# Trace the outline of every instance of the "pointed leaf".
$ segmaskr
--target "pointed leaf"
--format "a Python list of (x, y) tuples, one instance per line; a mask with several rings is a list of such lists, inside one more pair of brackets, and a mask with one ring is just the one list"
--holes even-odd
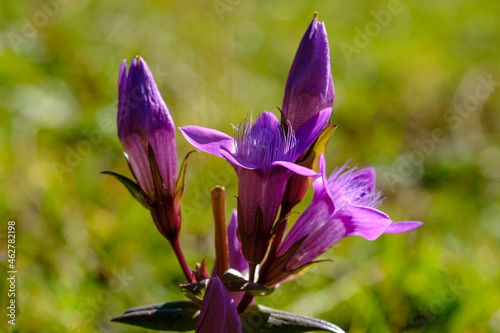
[(325, 262), (331, 262), (331, 260), (327, 259), (323, 260), (319, 260), (310, 262), (303, 265), (291, 271), (290, 272), (287, 276), (286, 280), (289, 280), (297, 278), (309, 271), (312, 268), (320, 263)]
[(299, 163), (300, 165), (308, 167), (316, 171), (319, 171), (319, 156), (321, 153), (325, 154), (328, 143), (330, 139), (337, 127), (337, 125), (330, 125), (323, 130), (316, 141), (314, 142), (308, 150), (296, 163)]
[(181, 292), (187, 297), (194, 301), (202, 301), (204, 296), (209, 279), (208, 279), (198, 282), (188, 283), (180, 285)]
[(176, 188), (175, 197), (177, 202), (180, 203), (180, 202), (182, 198), (186, 181), (186, 175), (187, 163), (189, 158), (191, 154), (195, 152), (200, 152), (197, 150), (193, 150), (189, 152), (188, 153), (184, 159), (180, 169), (177, 181)]
[(331, 125), (326, 128), (325, 128), (316, 141), (313, 146), (314, 158), (313, 163), (311, 166), (312, 170), (318, 171), (319, 169), (319, 158), (318, 158), (320, 154), (325, 154), (326, 152), (327, 146), (331, 137), (335, 131), (337, 127), (337, 125)]
[(295, 242), (283, 255), (279, 257), (275, 257), (273, 261), (272, 261), (268, 270), (266, 276), (262, 277), (264, 285), (270, 286), (274, 285), (282, 281), (289, 275), (294, 272), (286, 269), (286, 265), (308, 236), (307, 235)]
[(268, 288), (256, 283), (246, 280), (241, 273), (233, 269), (230, 269), (222, 276), (221, 281), (229, 292), (250, 291), (260, 291), (261, 294), (262, 291), (267, 292)]
[(317, 331), (344, 333), (342, 329), (335, 325), (326, 321), (319, 319), (300, 315), (270, 308), (260, 305), (251, 305), (245, 312), (240, 315), (240, 319), (244, 332), (249, 333), (297, 333)]
[(271, 231), (271, 235), (273, 235), (275, 234), (282, 223), (287, 223), (289, 217), (295, 214), (301, 214), (297, 211), (292, 211), (288, 213), (282, 218), (274, 224), (272, 229)]
[(148, 153), (149, 161), (154, 187), (155, 193), (156, 191), (155, 198), (160, 200), (163, 198), (163, 194), (167, 191), (164, 186), (164, 183), (160, 172), (159, 169), (154, 152), (151, 146), (152, 145), (148, 145)]
[(111, 171), (105, 171), (100, 173), (104, 174), (111, 175), (121, 182), (129, 191), (134, 198), (146, 208), (149, 209), (150, 205), (150, 199), (146, 193), (141, 189), (139, 185), (130, 179), (124, 176)]
[(125, 313), (129, 313), (134, 312), (150, 310), (167, 309), (187, 309), (185, 310), (192, 309), (200, 309), (200, 304), (196, 302), (188, 301), (176, 301), (174, 302), (169, 302), (149, 304), (150, 305), (141, 306), (130, 308), (125, 311)]
[(154, 330), (171, 331), (186, 332), (194, 330), (196, 327), (200, 309), (197, 303), (186, 301), (179, 301), (181, 302), (161, 303), (140, 307), (132, 308), (128, 310), (123, 314), (112, 319), (112, 321), (137, 326)]

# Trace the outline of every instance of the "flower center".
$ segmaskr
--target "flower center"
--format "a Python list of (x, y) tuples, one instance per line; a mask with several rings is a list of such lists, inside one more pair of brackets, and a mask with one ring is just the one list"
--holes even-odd
[(364, 177), (362, 171), (355, 172), (356, 168), (349, 169), (344, 172), (347, 167), (345, 166), (336, 170), (332, 175), (328, 181), (328, 186), (331, 194), (332, 194), (336, 209), (341, 209), (346, 206), (351, 205), (365, 206), (368, 207), (375, 208), (379, 206), (383, 200), (383, 198), (381, 198), (382, 192), (373, 189), (373, 184)]
[(233, 135), (236, 142), (236, 154), (247, 161), (259, 166), (266, 171), (274, 161), (291, 161), (295, 152), (297, 142), (293, 131), (289, 125), (287, 129), (280, 125), (274, 115), (269, 116), (269, 113), (263, 113), (254, 124), (251, 118), (240, 123), (237, 127), (233, 125)]

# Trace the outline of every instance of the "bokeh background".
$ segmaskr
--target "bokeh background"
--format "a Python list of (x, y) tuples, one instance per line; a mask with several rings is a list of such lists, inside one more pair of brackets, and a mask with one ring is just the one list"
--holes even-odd
[[(129, 307), (184, 298), (176, 286), (183, 278), (168, 244), (155, 229), (148, 212), (113, 178), (99, 174), (106, 169), (129, 175), (116, 132), (117, 79), (120, 62), (139, 54), (148, 62), (177, 126), (196, 124), (231, 133), (230, 123), (235, 124), (251, 112), (274, 111), (281, 105), (286, 77), (300, 40), (316, 10), (328, 29), (336, 94), (333, 122), (340, 125), (328, 146), (328, 171), (350, 159), (352, 165), (376, 167), (378, 187), (388, 196), (381, 208), (396, 220), (422, 220), (426, 224), (416, 231), (399, 235), (384, 235), (372, 243), (356, 236), (341, 241), (323, 257), (334, 261), (317, 266), (304, 277), (282, 285), (272, 296), (257, 300), (263, 304), (328, 320), (351, 332), (500, 332), (500, 88), (500, 1), (429, 0), (345, 1), (264, 1), (236, 0), (194, 1), (128, 1), (45, 0), (41, 1), (0, 1), (0, 172), (1, 260), (5, 265), (7, 220), (16, 220), (17, 233), (17, 332), (140, 332), (137, 328), (109, 322)], [(226, 186), (228, 214), (234, 205), (238, 179), (225, 161), (199, 153), (191, 158), (184, 201), (181, 240), (191, 266), (205, 257), (209, 266), (214, 262), (213, 233), (209, 191), (215, 185)], [(7, 295), (5, 278), (0, 279), (2, 317), (0, 330), (10, 331), (5, 314)], [(191, 148), (178, 132), (178, 152), (182, 158)]]

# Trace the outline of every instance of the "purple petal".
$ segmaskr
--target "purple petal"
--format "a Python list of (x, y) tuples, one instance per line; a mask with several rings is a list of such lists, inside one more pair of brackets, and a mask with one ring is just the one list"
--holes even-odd
[(198, 149), (207, 153), (221, 157), (222, 157), (220, 151), (221, 147), (227, 148), (226, 149), (231, 152), (234, 152), (234, 142), (233, 138), (228, 135), (216, 130), (212, 129), (195, 126), (190, 125), (179, 128), (181, 132), (188, 142)]
[(137, 73), (143, 85), (145, 94), (144, 97), (144, 106), (149, 110), (149, 114), (147, 126), (147, 134), (157, 162), (162, 179), (168, 189), (175, 189), (177, 177), (177, 154), (175, 134), (175, 126), (166, 104), (161, 96), (153, 77), (146, 62), (142, 58), (138, 58), (136, 67), (132, 66), (130, 72), (134, 73), (137, 67)]
[(360, 187), (361, 186), (367, 187), (366, 188), (369, 193), (371, 193), (374, 191), (375, 187), (376, 176), (374, 168), (363, 168), (353, 174), (353, 180), (351, 181), (358, 183)]
[(229, 259), (229, 263), (230, 267), (237, 270), (242, 273), (248, 269), (248, 264), (245, 260), (242, 254), (240, 242), (237, 236), (238, 221), (237, 218), (237, 210), (235, 209), (232, 214), (230, 222), (228, 228), (228, 241)]
[(310, 205), (301, 215), (289, 232), (280, 246), (277, 253), (278, 256), (285, 254), (290, 247), (299, 240), (306, 236), (308, 236), (303, 242), (297, 251), (287, 265), (287, 269), (292, 270), (312, 261), (327, 250), (342, 238), (344, 237), (345, 229), (342, 223), (333, 219), (334, 213), (334, 209), (331, 200), (327, 195), (321, 197), (317, 196), (314, 200), (314, 205)]
[(417, 221), (403, 221), (399, 222), (396, 222), (391, 224), (385, 231), (385, 233), (393, 234), (397, 233), (401, 233), (409, 231), (421, 226), (424, 223)]
[(310, 145), (314, 142), (329, 123), (332, 112), (332, 108), (325, 108), (310, 118), (301, 126), (296, 130), (295, 135), (297, 141), (297, 146), (293, 160), (295, 161), (302, 153), (308, 149)]
[(221, 147), (220, 154), (221, 157), (225, 159), (233, 165), (233, 167), (240, 167), (249, 170), (261, 169), (261, 167), (250, 162), (232, 153), (225, 147)]
[(216, 276), (210, 280), (203, 299), (202, 306), (195, 333), (241, 333), (242, 329), (237, 310), (233, 300), (218, 277)]
[(341, 218), (346, 228), (345, 236), (355, 236), (353, 235), (361, 236), (369, 240), (374, 240), (384, 233), (385, 231), (392, 222), (386, 214), (376, 209), (368, 207), (358, 206), (347, 206), (345, 209), (348, 214), (342, 214)]
[(317, 178), (321, 176), (320, 174), (313, 170), (299, 165), (291, 162), (280, 161), (272, 162), (272, 166), (281, 166), (297, 174), (304, 176)]
[(274, 131), (279, 127), (280, 123), (276, 116), (272, 113), (267, 111), (265, 112), (264, 112), (259, 116), (255, 122), (252, 127), (257, 127), (266, 128), (272, 131)]
[(315, 180), (312, 185), (313, 185), (314, 193), (313, 201), (314, 203), (316, 197), (319, 196), (323, 196), (327, 195), (330, 200), (332, 206), (335, 207), (335, 204), (333, 200), (333, 197), (328, 187), (328, 181), (326, 177), (326, 167), (324, 155), (325, 154), (321, 153), (319, 159), (319, 168), (321, 177)]
[(121, 125), (121, 120), (123, 113), (125, 109), (127, 85), (127, 63), (125, 59), (124, 59), (121, 64), (119, 73), (118, 88), (119, 86), (118, 97), (119, 97), (118, 102), (118, 119), (117, 123)]

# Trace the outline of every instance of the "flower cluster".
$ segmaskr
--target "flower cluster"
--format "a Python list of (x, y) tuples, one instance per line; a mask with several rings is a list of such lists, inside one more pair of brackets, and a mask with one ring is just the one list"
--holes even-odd
[[(185, 182), (187, 157), (177, 175), (177, 155), (174, 123), (144, 60), (139, 57), (133, 59), (127, 75), (126, 61), (122, 63), (119, 78), (118, 133), (135, 180), (107, 171), (122, 182), (137, 200), (150, 210), (155, 225), (172, 246), (187, 280), (180, 289), (192, 300), (131, 309), (113, 320), (150, 328), (170, 330), (194, 329), (198, 332), (242, 332), (248, 313), (259, 314), (264, 318), (288, 316), (287, 329), (301, 328), (305, 317), (251, 304), (255, 295), (264, 294), (270, 288), (301, 275), (317, 263), (316, 259), (344, 237), (356, 235), (373, 241), (385, 233), (399, 233), (411, 230), (423, 224), (415, 221), (394, 222), (378, 208), (382, 200), (381, 192), (375, 189), (375, 172), (373, 168), (339, 167), (328, 177), (326, 172), (325, 157), (327, 144), (336, 127), (330, 123), (335, 94), (330, 64), (328, 40), (324, 24), (315, 15), (300, 44), (287, 79), (280, 119), (270, 112), (263, 112), (254, 121), (251, 117), (233, 128), (233, 136), (212, 129), (195, 126), (183, 126), (180, 130), (185, 139), (197, 149), (224, 159), (233, 167), (238, 177), (238, 195), (228, 228), (225, 223), (223, 188), (213, 190), (216, 245), (216, 269), (209, 275), (203, 261), (191, 270), (184, 258), (179, 241), (181, 222), (180, 206)], [(314, 192), (313, 200), (286, 234), (288, 219), (294, 206), (301, 201), (311, 184)], [(320, 329), (335, 332), (342, 332), (336, 325), (308, 318), (311, 330)], [(258, 332), (277, 331), (274, 320), (262, 320)]]

